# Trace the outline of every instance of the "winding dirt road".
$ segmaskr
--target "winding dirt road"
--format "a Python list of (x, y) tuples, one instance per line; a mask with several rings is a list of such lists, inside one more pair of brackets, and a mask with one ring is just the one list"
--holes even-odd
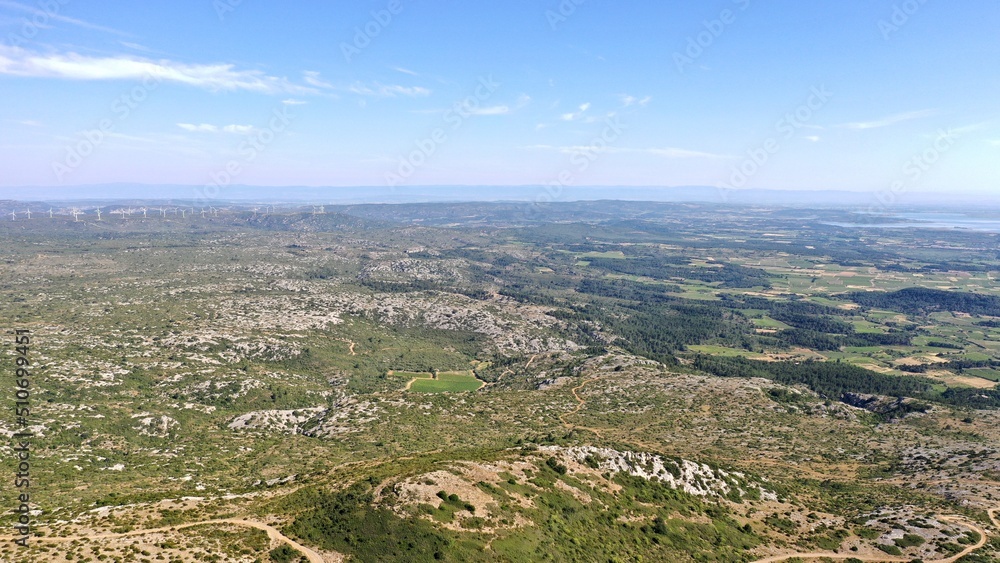
[(336, 339), (341, 342), (348, 343), (349, 345), (349, 353), (352, 357), (356, 355), (355, 351), (355, 347), (356, 343), (353, 341), (346, 339)]
[[(756, 561), (753, 563), (779, 563), (793, 558), (810, 559), (826, 558), (843, 561), (852, 558), (871, 563), (907, 563), (913, 559), (888, 556), (867, 556), (856, 554), (844, 554), (832, 552), (809, 552), (807, 553), (793, 553), (771, 556)], [(980, 535), (979, 541), (953, 556), (942, 559), (925, 561), (927, 563), (955, 563), (960, 559), (976, 551), (986, 545), (989, 536), (985, 530), (975, 524), (956, 516), (943, 516), (939, 519), (969, 528)], [(568, 428), (577, 428), (594, 432), (599, 438), (602, 434), (596, 429), (572, 424), (566, 421), (566, 417), (579, 413), (587, 403), (577, 392), (598, 378), (593, 378), (582, 382), (571, 390), (573, 396), (578, 403), (574, 409), (559, 416), (560, 421)], [(997, 515), (1000, 509), (989, 509), (988, 515), (995, 527), (1000, 529), (1000, 522)], [(821, 477), (827, 476), (804, 468), (788, 465), (801, 472), (806, 471)]]
[(321, 555), (289, 538), (273, 527), (263, 523), (241, 519), (217, 519), (152, 529), (138, 530), (122, 533), (104, 533), (86, 536), (49, 537), (39, 538), (39, 542), (54, 542), (59, 543), (80, 540), (105, 539), (114, 539), (174, 531), (199, 526), (215, 524), (230, 524), (258, 529), (264, 531), (272, 541), (277, 541), (285, 544), (299, 551), (306, 556), (310, 563), (328, 563)]
[(572, 429), (578, 429), (590, 431), (599, 437), (603, 437), (600, 429), (573, 424), (566, 421), (566, 417), (579, 413), (586, 404), (585, 400), (579, 396), (578, 391), (582, 390), (587, 384), (596, 381), (598, 378), (592, 378), (581, 383), (572, 389), (571, 391), (578, 404), (573, 410), (558, 416), (563, 425), (567, 428)]
[(579, 396), (578, 392), (589, 383), (594, 381), (594, 379), (590, 379), (585, 381), (584, 381), (572, 389), (571, 391), (578, 404), (572, 411), (563, 414), (559, 416), (563, 423), (565, 425), (569, 426), (564, 417), (574, 415), (580, 412), (586, 403), (586, 401)]
[[(874, 563), (907, 563), (913, 559), (887, 556), (866, 556), (855, 554), (845, 554), (829, 552), (813, 552), (811, 553), (793, 553), (773, 556), (758, 560), (754, 563), (779, 563), (793, 558), (810, 559), (826, 558), (836, 560), (845, 560), (853, 558), (863, 561)], [(980, 534), (980, 540), (954, 556), (936, 560), (927, 560), (926, 563), (954, 563), (963, 557), (972, 553), (981, 548), (987, 543), (988, 535), (981, 527), (955, 516), (944, 516), (939, 519), (966, 527)], [(997, 518), (998, 509), (989, 509), (988, 514), (995, 527), (1000, 528), (1000, 523)]]

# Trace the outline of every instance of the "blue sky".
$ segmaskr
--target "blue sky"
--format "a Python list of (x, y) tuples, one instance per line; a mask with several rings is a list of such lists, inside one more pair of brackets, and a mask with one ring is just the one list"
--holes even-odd
[(120, 182), (159, 184), (355, 186), (360, 185), (710, 185), (743, 188), (995, 192), (1000, 184), (1000, 52), (1000, 5), (994, 0), (849, 0), (806, 2), (799, 0), (622, 1), (592, 0), (417, 0), (265, 2), (261, 0), (183, 0), (141, 2), (56, 0), (0, 0), (0, 185), (69, 185)]

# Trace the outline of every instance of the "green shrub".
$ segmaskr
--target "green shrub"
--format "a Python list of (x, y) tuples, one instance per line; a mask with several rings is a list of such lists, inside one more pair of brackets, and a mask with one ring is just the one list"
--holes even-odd
[(277, 563), (293, 563), (298, 561), (304, 556), (301, 552), (287, 545), (283, 545), (270, 551), (269, 556), (272, 562)]
[(897, 546), (904, 549), (910, 547), (915, 547), (923, 545), (927, 541), (922, 537), (915, 534), (906, 534), (902, 537), (893, 541)]
[(878, 544), (876, 547), (886, 553), (893, 556), (898, 556), (902, 555), (901, 549), (895, 545), (891, 545)]

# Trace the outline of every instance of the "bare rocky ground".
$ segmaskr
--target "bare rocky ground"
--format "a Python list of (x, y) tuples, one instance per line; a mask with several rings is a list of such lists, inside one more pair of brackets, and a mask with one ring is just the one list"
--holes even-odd
[[(538, 525), (513, 508), (531, 509), (543, 487), (530, 483), (549, 457), (567, 469), (553, 486), (589, 507), (598, 504), (596, 491), (615, 493), (617, 475), (640, 477), (731, 508), (742, 526), (748, 524), (773, 543), (758, 550), (761, 556), (816, 550), (816, 539), (839, 529), (871, 529), (870, 537), (845, 538), (840, 551), (877, 557), (877, 548), (913, 534), (923, 539), (905, 557), (930, 561), (943, 555), (941, 544), (959, 541), (972, 521), (996, 535), (984, 512), (1000, 503), (1000, 417), (994, 412), (936, 408), (897, 420), (878, 420), (867, 410), (821, 399), (806, 388), (787, 388), (766, 380), (721, 379), (637, 357), (611, 345), (607, 354), (587, 358), (549, 306), (527, 304), (496, 294), (479, 298), (433, 289), (399, 294), (357, 285), (358, 281), (455, 283), (467, 280), (468, 260), (443, 259), (431, 266), (410, 256), (430, 246), (326, 234), (283, 233), (265, 236), (221, 235), (179, 251), (160, 248), (113, 248), (100, 255), (27, 253), (0, 274), (4, 294), (33, 311), (22, 320), (38, 335), (34, 359), (45, 368), (31, 427), (37, 438), (42, 501), (36, 514), (46, 533), (27, 554), (0, 546), (0, 561), (206, 561), (211, 559), (251, 563), (285, 542), (267, 530), (225, 520), (243, 520), (283, 530), (290, 515), (263, 511), (268, 502), (309, 486), (342, 487), (344, 479), (364, 479), (366, 470), (452, 448), (459, 453), (429, 470), (383, 478), (377, 499), (408, 518), (425, 505), (440, 511), (442, 490), (474, 508), (456, 510), (449, 522), (428, 513), (416, 516), (462, 534), (497, 534)], [(495, 361), (494, 355), (517, 359), (480, 392), (424, 396), (402, 390), (403, 383), (383, 376), (388, 370), (469, 369), (470, 360)], [(511, 435), (538, 446), (530, 454), (485, 461), (462, 453), (477, 448), (512, 452)], [(506, 508), (481, 484), (512, 487)], [(478, 353), (467, 352), (461, 338), (445, 339), (441, 334), (474, 334)], [(16, 429), (10, 420), (0, 420), (0, 434), (11, 438)], [(344, 268), (334, 279), (321, 279), (325, 268)], [(768, 392), (784, 390), (795, 400), (778, 401)], [(877, 508), (854, 506), (869, 497)], [(9, 460), (14, 452), (3, 444), (0, 454)], [(338, 554), (322, 553), (326, 561), (340, 561)], [(12, 507), (9, 489), (0, 498)]]

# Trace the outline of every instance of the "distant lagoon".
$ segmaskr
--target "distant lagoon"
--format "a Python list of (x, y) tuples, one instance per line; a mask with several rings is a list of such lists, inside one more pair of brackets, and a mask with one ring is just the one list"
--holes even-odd
[(862, 213), (870, 218), (872, 222), (824, 222), (824, 224), (847, 228), (924, 229), (955, 230), (965, 230), (987, 232), (1000, 232), (1000, 214), (993, 214), (973, 215), (964, 213), (926, 212), (903, 212), (890, 214), (880, 213)]

